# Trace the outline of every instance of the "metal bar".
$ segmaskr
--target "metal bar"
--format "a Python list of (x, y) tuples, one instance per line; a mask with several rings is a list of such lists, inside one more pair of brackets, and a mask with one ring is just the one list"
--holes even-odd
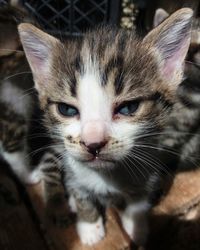
[(109, 3), (108, 20), (107, 18), (108, 23), (115, 25), (118, 25), (119, 23), (119, 21), (121, 13), (121, 0), (110, 0)]
[[(63, 0), (59, 9), (55, 7), (55, 2), (51, 0), (41, 0), (35, 1), (21, 0), (30, 12), (39, 20), (46, 30), (51, 30), (51, 33), (56, 33), (61, 32), (64, 34), (69, 34), (77, 36), (77, 34), (81, 35), (81, 30), (94, 25), (100, 22), (108, 23), (118, 25), (121, 12), (121, 4), (122, 0), (87, 0), (86, 2), (82, 2), (82, 0)], [(60, 28), (56, 25), (60, 23), (61, 24)], [(55, 14), (51, 13), (52, 10)], [(79, 7), (79, 2), (81, 4)], [(55, 24), (50, 22), (55, 22)]]
[(107, 1), (105, 0), (100, 3), (96, 3), (96, 1), (90, 0), (90, 2), (104, 14), (105, 14), (105, 8), (100, 7), (103, 5), (106, 5)]
[(70, 23), (69, 19), (65, 18), (66, 17), (62, 14), (69, 9), (69, 6), (66, 6), (65, 8), (58, 12), (56, 13), (58, 14), (56, 14), (47, 21), (52, 22), (55, 18), (59, 18), (63, 20), (65, 23), (69, 25), (69, 21)]

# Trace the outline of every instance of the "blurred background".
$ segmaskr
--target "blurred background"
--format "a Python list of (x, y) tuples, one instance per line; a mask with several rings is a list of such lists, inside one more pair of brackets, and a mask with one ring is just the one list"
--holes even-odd
[(199, 15), (199, 0), (179, 0), (175, 1), (171, 0), (151, 0), (153, 1), (145, 0), (55, 0), (13, 0), (0, 0), (1, 7), (8, 5), (21, 9), (27, 12), (27, 15), (36, 21), (44, 29), (50, 33), (55, 34), (62, 32), (62, 34), (77, 36), (87, 29), (95, 26), (99, 24), (107, 24), (118, 25), (124, 28), (131, 29), (135, 27), (139, 32), (144, 32), (152, 28), (153, 20), (156, 9), (162, 8), (169, 13), (171, 13), (182, 7), (192, 7), (195, 11), (195, 16)]

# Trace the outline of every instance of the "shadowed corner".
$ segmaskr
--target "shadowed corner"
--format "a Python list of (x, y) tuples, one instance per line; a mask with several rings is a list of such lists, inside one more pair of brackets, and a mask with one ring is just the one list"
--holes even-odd
[(163, 198), (160, 203), (154, 208), (150, 217), (150, 232), (149, 239), (147, 245), (148, 250), (158, 249), (167, 250), (172, 249), (181, 250), (196, 249), (194, 250), (200, 249), (200, 237), (199, 233), (200, 229), (200, 185), (199, 181), (200, 175), (200, 169), (189, 171), (181, 172), (177, 174), (171, 187), (166, 197)]

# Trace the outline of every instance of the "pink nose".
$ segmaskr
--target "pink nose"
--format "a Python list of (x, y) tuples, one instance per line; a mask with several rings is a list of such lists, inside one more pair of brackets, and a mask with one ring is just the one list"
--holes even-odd
[(98, 155), (100, 151), (106, 144), (107, 139), (106, 136), (106, 127), (104, 123), (100, 121), (90, 121), (85, 124), (82, 130), (82, 142), (87, 148), (88, 152), (89, 152), (94, 155)]

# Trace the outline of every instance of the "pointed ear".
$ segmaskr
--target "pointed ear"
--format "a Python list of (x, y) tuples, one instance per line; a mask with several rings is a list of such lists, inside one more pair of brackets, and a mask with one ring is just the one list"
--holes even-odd
[(155, 28), (144, 38), (143, 43), (152, 50), (154, 54), (160, 68), (160, 71), (163, 77), (168, 81), (172, 81), (178, 77), (181, 79), (183, 72), (183, 68), (184, 60), (186, 56), (190, 43), (191, 29), (191, 24), (193, 12), (190, 8), (184, 8), (177, 11), (168, 18), (157, 27)]
[(26, 56), (32, 71), (35, 79), (39, 79), (41, 78), (44, 80), (49, 74), (51, 70), (52, 56), (54, 49), (59, 42), (57, 39), (52, 36), (51, 36), (32, 25), (30, 24), (23, 23), (18, 26), (18, 28), (20, 37)]
[(160, 8), (158, 8), (155, 13), (153, 22), (153, 26), (154, 28), (156, 27), (164, 21), (169, 15), (164, 9)]

